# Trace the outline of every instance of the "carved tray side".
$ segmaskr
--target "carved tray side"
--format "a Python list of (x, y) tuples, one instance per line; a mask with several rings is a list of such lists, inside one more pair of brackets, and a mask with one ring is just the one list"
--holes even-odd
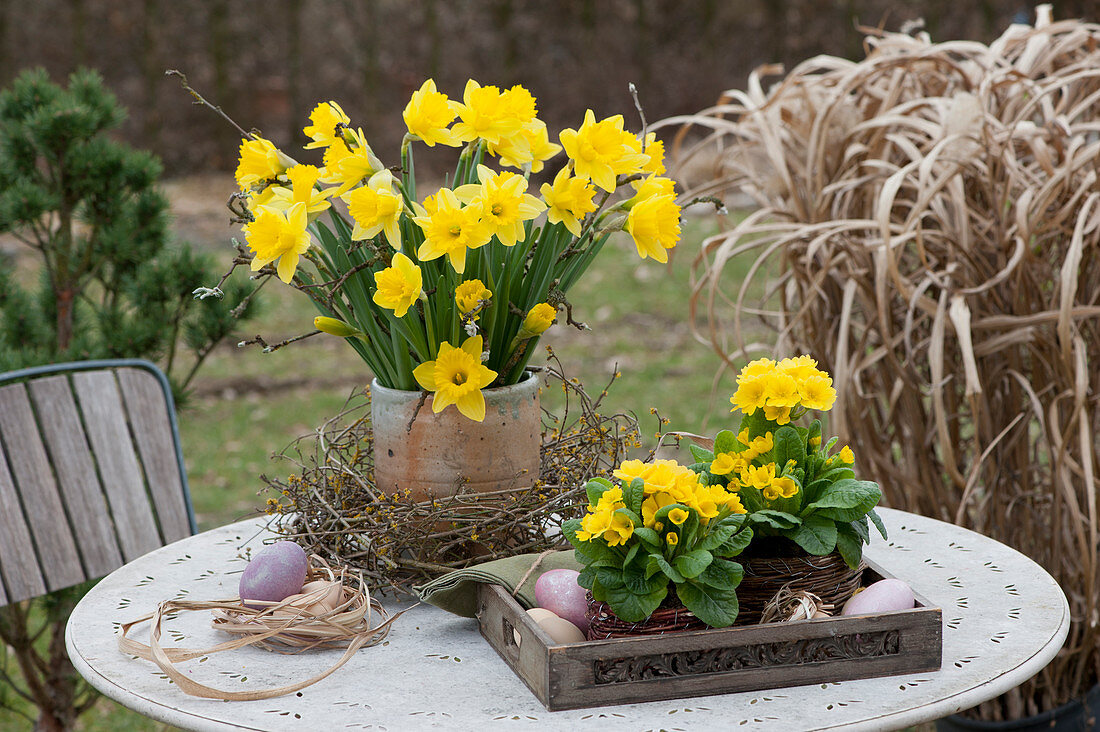
[[(918, 595), (918, 606), (911, 610), (880, 614), (675, 633), (664, 635), (556, 645), (503, 588), (493, 585), (480, 585), (478, 621), (482, 635), (549, 711), (735, 692), (938, 670), (942, 653), (942, 613)], [(891, 576), (871, 562), (865, 582)]]

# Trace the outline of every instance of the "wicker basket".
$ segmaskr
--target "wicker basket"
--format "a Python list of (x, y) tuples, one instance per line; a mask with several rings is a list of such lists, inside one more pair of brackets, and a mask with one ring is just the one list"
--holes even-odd
[(814, 594), (838, 610), (855, 592), (860, 585), (865, 566), (862, 562), (857, 570), (850, 569), (840, 555), (835, 552), (824, 556), (741, 556), (736, 559), (744, 568), (744, 576), (737, 590), (740, 611), (735, 625), (749, 625), (759, 623), (765, 606), (784, 586), (793, 591), (803, 590)]
[(666, 633), (693, 630), (701, 630), (709, 627), (683, 606), (673, 590), (657, 610), (644, 620), (636, 623), (625, 622), (617, 617), (606, 603), (595, 601), (589, 592), (586, 616), (589, 621), (588, 640), (598, 640), (645, 635), (658, 635)]

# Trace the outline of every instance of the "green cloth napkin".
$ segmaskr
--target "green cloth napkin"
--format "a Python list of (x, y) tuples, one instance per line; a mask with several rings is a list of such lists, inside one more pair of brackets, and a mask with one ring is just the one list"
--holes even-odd
[(515, 596), (526, 608), (535, 607), (535, 585), (539, 576), (548, 570), (559, 569), (581, 570), (582, 566), (575, 558), (574, 551), (570, 549), (541, 555), (533, 553), (513, 556), (454, 571), (414, 588), (420, 600), (463, 617), (475, 617), (477, 610), (477, 583), (489, 583), (501, 585), (510, 592), (514, 592), (518, 584), (542, 555), (541, 560), (524, 582)]

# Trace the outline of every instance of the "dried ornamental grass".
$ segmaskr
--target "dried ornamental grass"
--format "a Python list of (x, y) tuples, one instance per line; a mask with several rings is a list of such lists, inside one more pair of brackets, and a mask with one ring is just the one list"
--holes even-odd
[(579, 514), (587, 502), (583, 486), (592, 477), (609, 475), (627, 456), (628, 449), (640, 446), (638, 420), (631, 414), (604, 415), (600, 410), (608, 388), (592, 399), (577, 380), (565, 377), (554, 354), (543, 371), (544, 387), (560, 389), (565, 397), (558, 415), (544, 409), (539, 480), (529, 487), (480, 493), (459, 490), (452, 497), (417, 502), (406, 494), (386, 494), (373, 484), (369, 391), (354, 394), (343, 411), (311, 434), (296, 441), (280, 456), (293, 463), (297, 472), (287, 478), (262, 478), (279, 497), (268, 499), (268, 512), (275, 515), (274, 529), (317, 554), (361, 572), (370, 585), (383, 592), (410, 593), (413, 586), (455, 569), (515, 554), (539, 552), (564, 545), (560, 532), (560, 523)]
[[(968, 526), (1028, 553), (1054, 575), (1069, 598), (1073, 622), (1064, 651), (1036, 679), (980, 708), (985, 719), (1020, 718), (1080, 696), (1100, 679), (1100, 550), (1097, 468), (1100, 458), (1100, 160), (1100, 25), (1074, 21), (1050, 22), (1048, 6), (1034, 27), (1014, 25), (989, 46), (967, 41), (932, 43), (927, 37), (871, 32), (862, 62), (820, 56), (801, 64), (766, 93), (757, 72), (745, 91), (731, 91), (711, 110), (657, 124), (681, 126), (677, 160), (683, 168), (711, 155), (712, 175), (687, 195), (744, 191), (761, 205), (742, 224), (705, 242), (694, 266), (692, 307), (706, 316), (705, 337), (728, 363), (757, 351), (810, 352), (834, 375), (838, 392), (833, 422), (841, 436), (856, 444), (891, 505)], [(740, 254), (756, 258), (747, 278), (741, 284), (722, 278), (725, 265)], [(749, 342), (761, 332), (760, 323), (776, 331), (778, 343)]]

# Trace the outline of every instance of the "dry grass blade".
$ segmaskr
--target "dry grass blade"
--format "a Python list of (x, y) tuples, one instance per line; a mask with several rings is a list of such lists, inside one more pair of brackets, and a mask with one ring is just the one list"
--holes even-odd
[[(680, 169), (701, 171), (704, 156), (713, 175), (692, 185), (709, 194), (736, 189), (752, 196), (761, 207), (733, 229), (705, 241), (693, 271), (693, 306), (708, 317), (704, 336), (729, 363), (754, 355), (762, 346), (747, 343), (745, 317), (753, 316), (778, 334), (764, 351), (809, 352), (835, 375), (840, 394), (832, 422), (859, 450), (864, 469), (883, 484), (889, 504), (969, 526), (1030, 554), (1057, 578), (1070, 599), (1073, 621), (1066, 649), (1038, 678), (981, 708), (986, 720), (1025, 716), (1080, 696), (1100, 679), (1100, 574), (1097, 471), (1100, 413), (1100, 25), (1074, 21), (1052, 23), (1042, 12), (1036, 27), (1013, 26), (989, 46), (971, 42), (933, 43), (925, 36), (876, 33), (867, 39), (868, 57), (857, 63), (818, 59), (802, 63), (765, 94), (757, 76), (745, 92), (727, 92), (717, 107), (655, 124), (676, 126)], [(747, 282), (730, 282), (723, 269), (732, 257), (746, 252), (758, 253)]]

